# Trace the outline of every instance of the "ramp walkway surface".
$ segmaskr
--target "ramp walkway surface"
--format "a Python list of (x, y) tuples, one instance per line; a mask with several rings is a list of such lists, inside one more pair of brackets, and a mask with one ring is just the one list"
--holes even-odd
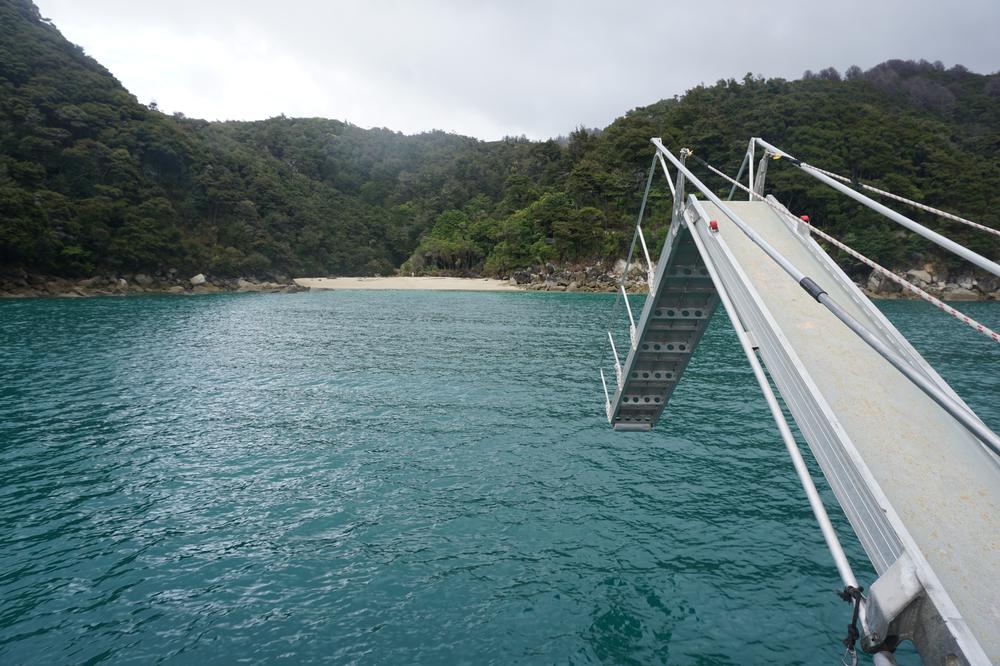
[[(823, 410), (833, 438), (818, 432), (804, 434), (880, 575), (906, 550), (917, 548), (992, 661), (1000, 661), (1000, 464), (981, 442), (798, 286), (713, 204), (703, 203), (703, 211), (718, 223), (717, 237), (703, 220), (701, 231), (708, 251), (721, 256), (728, 249), (740, 286), (757, 294), (776, 337), (784, 340), (784, 351), (761, 345), (760, 353), (800, 427), (814, 419), (802, 412), (811, 406), (793, 395), (805, 388)], [(913, 360), (943, 386), (947, 386), (802, 229), (797, 229), (764, 202), (727, 202), (731, 210), (895, 350)], [(802, 382), (781, 381), (771, 366), (796, 362)], [(881, 494), (864, 482), (869, 473)]]

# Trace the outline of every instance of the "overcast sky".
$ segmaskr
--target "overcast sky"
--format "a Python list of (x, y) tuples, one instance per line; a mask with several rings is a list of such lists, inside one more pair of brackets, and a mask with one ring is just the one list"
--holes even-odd
[(748, 73), (797, 79), (805, 69), (868, 67), (890, 58), (940, 60), (949, 66), (960, 63), (981, 74), (1000, 71), (1000, 0), (807, 0), (608, 2), (518, 0), (425, 2), (289, 0), (36, 0), (43, 15), (53, 20), (64, 35), (102, 63), (144, 104), (156, 99), (161, 110), (210, 119), (260, 119), (280, 114), (337, 118), (365, 127), (382, 126), (409, 133), (439, 128), (485, 139), (524, 134), (537, 139), (565, 134), (577, 126), (602, 127), (632, 108), (682, 93), (693, 86)]

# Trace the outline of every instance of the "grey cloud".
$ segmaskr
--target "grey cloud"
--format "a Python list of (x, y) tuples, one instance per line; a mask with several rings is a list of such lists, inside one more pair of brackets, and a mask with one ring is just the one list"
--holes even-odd
[(71, 40), (81, 43), (144, 101), (156, 97), (163, 108), (209, 118), (260, 118), (280, 112), (346, 119), (363, 126), (379, 125), (410, 132), (439, 128), (489, 138), (522, 133), (538, 138), (566, 133), (577, 125), (603, 126), (629, 109), (680, 93), (697, 84), (752, 73), (795, 79), (806, 69), (868, 67), (889, 58), (940, 60), (986, 73), (998, 70), (1000, 43), (993, 34), (1000, 23), (1000, 4), (989, 0), (954, 2), (855, 1), (667, 2), (350, 2), (226, 0), (160, 3), (119, 0), (40, 0), (40, 7)]

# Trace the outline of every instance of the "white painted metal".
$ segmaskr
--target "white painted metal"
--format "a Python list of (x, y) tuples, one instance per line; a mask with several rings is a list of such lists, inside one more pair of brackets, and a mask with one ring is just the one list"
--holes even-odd
[(759, 162), (755, 181), (749, 194), (748, 199), (752, 201), (755, 195), (762, 195), (765, 183), (767, 173), (768, 163), (772, 157), (771, 153), (765, 151)]
[(611, 333), (609, 330), (608, 336), (613, 356), (616, 375), (616, 381), (619, 391), (622, 389), (623, 383), (623, 376), (621, 362)]
[(742, 177), (749, 159), (749, 152), (745, 154), (734, 180), (733, 186), (731, 188), (726, 200), (731, 200), (735, 194), (739, 181)]
[(599, 372), (605, 397), (605, 410), (606, 416), (610, 421), (612, 413), (610, 398), (606, 381), (603, 368), (599, 368)]
[(622, 296), (629, 320), (629, 333), (632, 350), (636, 347), (637, 341), (637, 334), (635, 322), (632, 312), (627, 293), (623, 284), (620, 288)]
[(655, 271), (641, 227), (637, 225), (637, 231), (646, 262), (647, 282), (651, 291), (653, 287)]
[(659, 160), (666, 179), (671, 191), (672, 196), (676, 199), (676, 192), (674, 184), (671, 178), (669, 170), (661, 154), (657, 152), (656, 156)]

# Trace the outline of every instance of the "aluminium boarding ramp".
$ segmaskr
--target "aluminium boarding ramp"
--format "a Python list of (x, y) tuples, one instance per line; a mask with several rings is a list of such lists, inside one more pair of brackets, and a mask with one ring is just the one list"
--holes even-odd
[[(1000, 463), (971, 433), (816, 301), (793, 280), (713, 204), (691, 199), (668, 233), (682, 241), (665, 247), (659, 263), (669, 265), (672, 252), (688, 252), (685, 234), (696, 233), (720, 282), (713, 286), (727, 294), (880, 577), (872, 587), (866, 613), (870, 633), (862, 638), (871, 646), (895, 633), (911, 637), (928, 664), (956, 653), (965, 658), (953, 663), (1000, 663)], [(807, 228), (777, 213), (766, 202), (726, 202), (732, 212), (813, 280), (856, 319), (957, 401), (958, 397), (809, 235)], [(624, 367), (625, 380), (611, 407), (614, 418), (626, 414), (639, 388), (665, 390), (660, 397), (665, 404), (679, 376), (665, 386), (632, 384), (634, 368), (642, 366), (644, 345), (663, 336), (651, 311), (682, 308), (682, 290), (671, 290), (669, 276), (658, 277), (638, 326), (635, 346)], [(702, 331), (696, 330), (688, 338), (695, 345)], [(679, 264), (695, 265), (687, 253)], [(655, 424), (661, 405), (648, 423)]]

